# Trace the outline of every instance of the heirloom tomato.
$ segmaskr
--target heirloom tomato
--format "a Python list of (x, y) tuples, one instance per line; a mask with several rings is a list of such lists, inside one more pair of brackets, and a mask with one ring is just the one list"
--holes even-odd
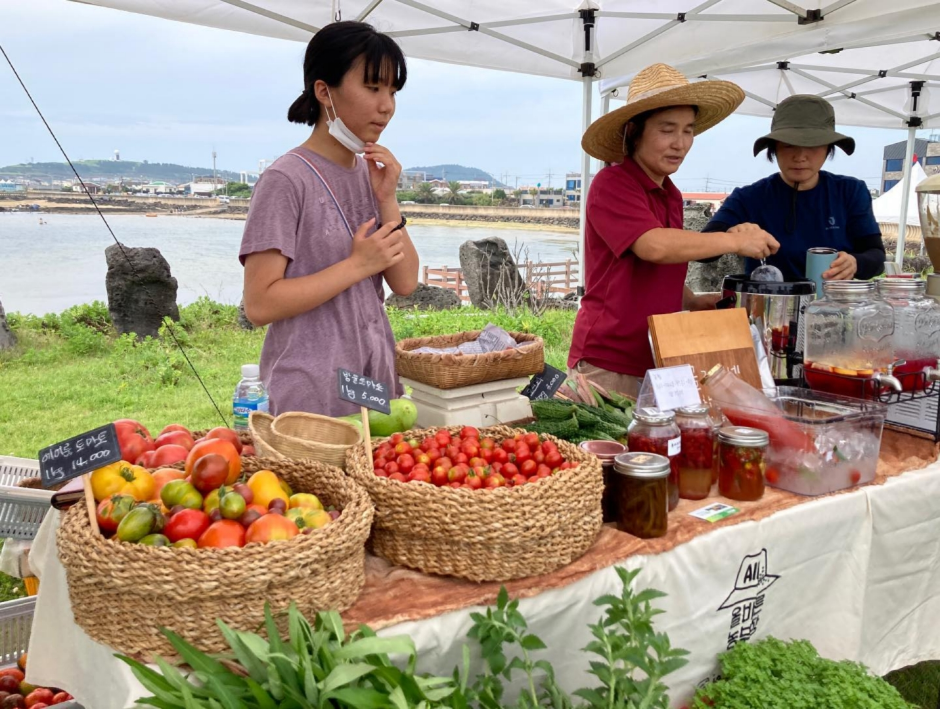
[(241, 454), (243, 449), (243, 444), (242, 444), (238, 433), (231, 429), (224, 427), (217, 427), (209, 431), (205, 436), (206, 440), (216, 439), (225, 440), (231, 443), (238, 453)]
[(241, 461), (237, 450), (230, 441), (217, 438), (209, 439), (208, 438), (194, 445), (186, 460), (185, 471), (187, 476), (192, 476), (196, 462), (203, 456), (213, 454), (219, 455), (225, 458), (228, 464), (228, 473), (224, 482), (228, 485), (234, 484), (238, 479), (241, 469)]
[(202, 534), (197, 541), (198, 548), (215, 548), (238, 547), (244, 546), (246, 537), (244, 526), (233, 520), (221, 520), (212, 523)]
[(127, 419), (122, 419), (114, 422), (122, 459), (130, 463), (134, 463), (146, 452), (154, 449), (154, 442), (149, 432), (143, 425), (136, 421)]
[(92, 489), (95, 499), (99, 501), (110, 497), (116, 494), (127, 494), (133, 496), (136, 501), (145, 501), (153, 498), (155, 487), (155, 482), (151, 474), (143, 468), (138, 466), (129, 464), (123, 460), (108, 465), (93, 471), (91, 478)]
[(289, 539), (297, 535), (299, 531), (297, 524), (292, 520), (283, 515), (269, 513), (252, 523), (245, 535), (245, 543), (259, 542), (261, 543)]
[(170, 541), (174, 543), (186, 538), (196, 540), (208, 529), (211, 523), (207, 514), (200, 510), (192, 509), (184, 509), (171, 516), (164, 528), (163, 533)]
[(115, 495), (107, 499), (101, 501), (97, 507), (96, 516), (99, 528), (104, 532), (113, 533), (117, 531), (117, 528), (122, 519), (134, 508), (136, 501), (131, 495)]

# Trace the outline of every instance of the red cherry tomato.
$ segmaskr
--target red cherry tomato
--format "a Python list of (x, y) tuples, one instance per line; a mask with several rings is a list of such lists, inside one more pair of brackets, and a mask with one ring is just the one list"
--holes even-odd
[(506, 464), (509, 460), (509, 454), (504, 448), (498, 448), (494, 449), (492, 455), (494, 464)]
[(527, 477), (531, 476), (537, 473), (538, 465), (534, 459), (530, 459), (523, 462), (519, 467), (521, 474)]
[(475, 427), (469, 426), (464, 426), (460, 432), (460, 438), (465, 439), (472, 438), (479, 439), (479, 431)]
[(500, 472), (505, 478), (510, 479), (512, 478), (520, 472), (516, 464), (512, 463), (506, 463), (502, 468)]
[(525, 435), (524, 440), (526, 444), (530, 448), (534, 450), (540, 445), (540, 441), (539, 437), (537, 433), (532, 432)]

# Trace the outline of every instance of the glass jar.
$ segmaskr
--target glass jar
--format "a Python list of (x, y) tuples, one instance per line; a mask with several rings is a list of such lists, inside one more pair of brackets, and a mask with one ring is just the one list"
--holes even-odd
[(640, 452), (655, 453), (668, 458), (671, 465), (671, 472), (669, 480), (669, 510), (675, 509), (679, 500), (679, 479), (678, 464), (681, 451), (681, 435), (675, 420), (675, 414), (670, 411), (663, 411), (653, 408), (646, 408), (636, 411), (628, 431), (628, 449), (632, 452)]
[(590, 440), (579, 443), (580, 449), (597, 457), (601, 461), (604, 481), (604, 491), (602, 497), (603, 523), (615, 522), (616, 513), (611, 491), (613, 467), (616, 456), (627, 451), (626, 447), (619, 442), (604, 440)]
[(766, 469), (765, 456), (769, 441), (768, 432), (753, 428), (730, 426), (721, 428), (718, 433), (719, 450), (718, 454), (719, 484), (719, 493), (730, 499), (740, 501), (752, 501), (760, 499), (764, 492), (764, 474)]
[(805, 316), (806, 339), (804, 353), (804, 375), (810, 388), (838, 395), (860, 398), (873, 398), (878, 396), (885, 384), (895, 385), (896, 381), (889, 381), (890, 369), (894, 359), (893, 350), (894, 314), (891, 306), (876, 297), (876, 283), (868, 281), (847, 280), (824, 282), (824, 297), (808, 305)]
[(699, 405), (679, 409), (676, 413), (676, 423), (681, 435), (681, 450), (678, 461), (678, 480), (679, 496), (684, 499), (700, 500), (709, 496), (713, 480), (713, 463), (715, 447), (715, 426), (707, 406)]
[(622, 531), (644, 539), (665, 536), (668, 524), (669, 478), (671, 474), (671, 464), (668, 458), (657, 454), (629, 452), (616, 456), (611, 477), (612, 496), (618, 529)]
[(937, 376), (938, 360), (940, 356), (940, 304), (926, 296), (926, 281), (919, 279), (886, 278), (878, 283), (878, 292), (882, 299), (894, 309), (894, 331), (892, 337), (894, 361), (893, 374), (899, 381), (904, 391), (924, 391)]

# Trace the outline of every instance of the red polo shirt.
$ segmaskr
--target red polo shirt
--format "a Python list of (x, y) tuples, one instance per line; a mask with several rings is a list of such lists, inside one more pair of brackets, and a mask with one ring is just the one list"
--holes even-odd
[(656, 228), (683, 229), (683, 202), (681, 193), (667, 176), (661, 188), (631, 159), (627, 158), (624, 163), (603, 168), (591, 183), (587, 203), (584, 265), (586, 286), (574, 327), (568, 365), (573, 368), (580, 360), (609, 371), (641, 377), (654, 365), (648, 333), (648, 319), (650, 315), (678, 312), (682, 309), (683, 290), (688, 264), (655, 264), (641, 259), (630, 249), (635, 241), (646, 232)]

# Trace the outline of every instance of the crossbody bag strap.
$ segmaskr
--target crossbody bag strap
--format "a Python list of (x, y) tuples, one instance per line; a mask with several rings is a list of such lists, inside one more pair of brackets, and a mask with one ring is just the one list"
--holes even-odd
[(350, 236), (353, 237), (354, 233), (338, 200), (328, 183), (314, 164), (305, 157), (295, 152), (289, 152), (288, 155), (291, 155), (303, 161), (316, 176), (329, 194), (337, 210), (341, 216)]

